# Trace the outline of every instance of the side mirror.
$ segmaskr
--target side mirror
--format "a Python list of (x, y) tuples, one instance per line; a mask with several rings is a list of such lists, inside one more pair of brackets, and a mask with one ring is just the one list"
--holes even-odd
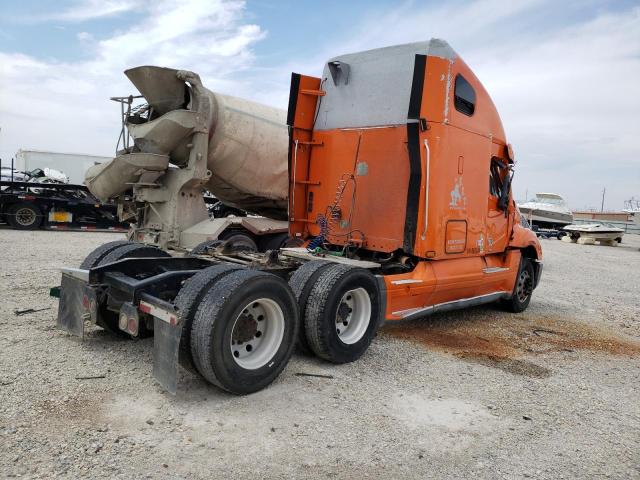
[(512, 180), (513, 176), (513, 172), (511, 170), (506, 176), (503, 183), (497, 205), (500, 210), (507, 211), (508, 207)]

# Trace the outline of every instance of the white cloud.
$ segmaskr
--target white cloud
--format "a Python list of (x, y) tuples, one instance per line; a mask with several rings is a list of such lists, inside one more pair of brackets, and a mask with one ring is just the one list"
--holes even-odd
[(143, 3), (141, 0), (82, 0), (74, 4), (64, 11), (28, 17), (30, 22), (44, 22), (53, 20), (67, 22), (82, 22), (98, 18), (110, 17), (128, 12), (135, 9), (141, 8)]
[(77, 39), (81, 41), (82, 42), (92, 41), (93, 39), (93, 35), (92, 35), (88, 32), (82, 31), (84, 32), (80, 32), (76, 35)]
[[(252, 46), (267, 34), (260, 27), (244, 21), (244, 1), (180, 0), (163, 0), (146, 4), (143, 20), (130, 28), (102, 40), (93, 40), (90, 32), (79, 33), (78, 38), (90, 51), (92, 60), (73, 62), (39, 60), (23, 54), (0, 52), (0, 156), (5, 162), (20, 148), (34, 148), (46, 150), (83, 152), (104, 155), (112, 155), (120, 126), (119, 105), (109, 101), (109, 96), (132, 94), (135, 90), (122, 73), (125, 69), (138, 65), (153, 64), (194, 70), (211, 79), (208, 85), (223, 86), (231, 93), (243, 93), (234, 89), (229, 79), (234, 72), (247, 68), (253, 61)], [(110, 2), (113, 11), (119, 4), (123, 9), (126, 2)], [(80, 10), (88, 9), (94, 2), (89, 0)]]

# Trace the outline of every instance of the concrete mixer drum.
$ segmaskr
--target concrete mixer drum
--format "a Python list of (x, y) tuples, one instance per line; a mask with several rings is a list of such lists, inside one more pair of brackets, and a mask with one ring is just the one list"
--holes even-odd
[[(210, 239), (207, 232), (220, 230), (217, 226), (198, 225), (209, 220), (202, 193), (205, 189), (230, 207), (278, 220), (286, 220), (288, 185), (287, 155), (288, 151), (288, 133), (284, 111), (245, 100), (212, 92), (203, 86), (199, 76), (192, 72), (153, 66), (140, 66), (124, 72), (142, 95), (111, 98), (120, 103), (123, 126), (118, 140), (117, 155), (111, 162), (93, 167), (87, 171), (85, 182), (90, 190), (100, 199), (117, 198), (123, 218), (136, 218), (136, 225), (131, 237), (139, 241), (172, 247), (192, 247), (193, 241)], [(286, 222), (277, 222), (269, 231), (286, 231)], [(132, 196), (124, 196), (132, 190)]]

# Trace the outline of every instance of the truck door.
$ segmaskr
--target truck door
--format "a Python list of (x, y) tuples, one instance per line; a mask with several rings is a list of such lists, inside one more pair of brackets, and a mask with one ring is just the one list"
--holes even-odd
[(505, 180), (510, 173), (506, 163), (497, 157), (493, 157), (490, 162), (489, 181), (489, 187), (487, 209), (486, 229), (487, 240), (486, 251), (488, 254), (498, 252), (503, 252), (506, 248), (508, 240), (509, 219), (508, 200), (504, 208), (500, 204), (500, 200), (503, 195), (507, 195), (507, 201), (511, 192), (504, 192), (503, 189), (510, 189), (510, 184)]

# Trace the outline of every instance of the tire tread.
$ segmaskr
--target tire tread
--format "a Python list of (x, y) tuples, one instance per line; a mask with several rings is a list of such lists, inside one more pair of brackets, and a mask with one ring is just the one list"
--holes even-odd
[(160, 257), (168, 257), (171, 255), (157, 247), (138, 243), (133, 243), (133, 242), (128, 245), (124, 245), (121, 247), (116, 248), (105, 255), (100, 262), (100, 264), (106, 264), (121, 260), (125, 258), (137, 258)]
[(109, 242), (98, 247), (88, 254), (86, 258), (81, 263), (79, 268), (84, 269), (89, 269), (99, 265), (101, 260), (112, 251), (121, 246), (127, 245), (133, 243), (126, 240), (119, 240), (115, 241)]
[(243, 268), (237, 265), (221, 264), (212, 266), (200, 271), (186, 280), (175, 299), (174, 304), (177, 309), (182, 325), (182, 331), (179, 349), (181, 364), (190, 371), (197, 371), (193, 360), (191, 346), (191, 331), (195, 315), (202, 299), (208, 290), (217, 281), (233, 271)]
[(326, 360), (334, 362), (336, 361), (331, 352), (329, 346), (325, 341), (326, 336), (324, 331), (326, 326), (322, 320), (323, 315), (326, 307), (329, 294), (337, 282), (354, 267), (347, 265), (337, 264), (331, 266), (322, 272), (311, 290), (306, 307), (306, 314), (304, 318), (304, 328), (309, 345), (316, 355)]
[(211, 355), (213, 339), (213, 327), (218, 318), (219, 313), (228, 299), (239, 286), (251, 279), (270, 274), (259, 271), (245, 269), (227, 274), (213, 285), (199, 306), (192, 325), (191, 334), (192, 356), (198, 372), (209, 382), (226, 391), (235, 393), (224, 385), (218, 378), (213, 368)]
[(508, 311), (512, 313), (520, 313), (527, 309), (532, 298), (533, 292), (530, 295), (527, 300), (525, 305), (520, 304), (519, 300), (516, 298), (515, 291), (520, 274), (524, 268), (529, 268), (532, 277), (532, 281), (536, 281), (534, 279), (535, 272), (532, 265), (530, 260), (522, 256), (520, 266), (517, 273), (516, 280), (514, 285), (514, 289), (510, 298), (506, 299), (501, 302), (502, 306)]
[(317, 260), (306, 263), (297, 269), (290, 278), (288, 283), (291, 287), (299, 306), (301, 323), (298, 338), (298, 344), (299, 348), (303, 353), (312, 354), (313, 352), (308, 342), (306, 334), (305, 321), (307, 305), (311, 291), (321, 273), (325, 269), (335, 264), (327, 261)]

